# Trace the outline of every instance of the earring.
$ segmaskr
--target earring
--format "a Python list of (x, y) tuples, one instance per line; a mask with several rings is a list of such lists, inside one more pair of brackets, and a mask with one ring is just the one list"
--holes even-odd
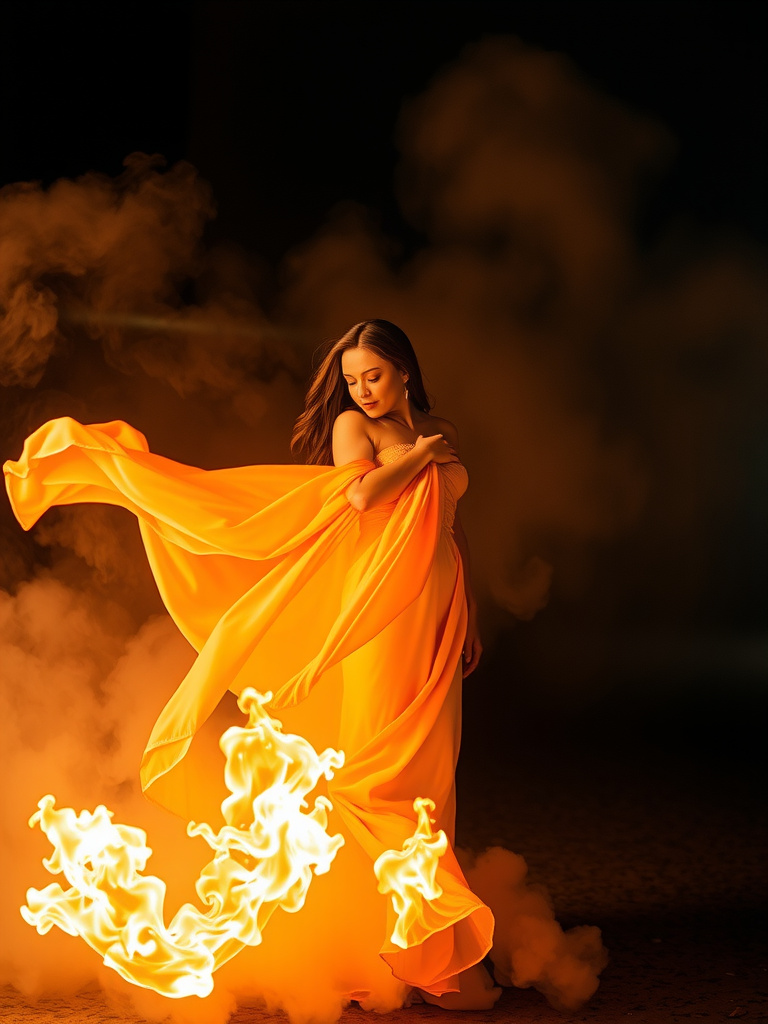
[(409, 393), (407, 386), (407, 385), (404, 381), (404, 394), (406, 401), (408, 401)]

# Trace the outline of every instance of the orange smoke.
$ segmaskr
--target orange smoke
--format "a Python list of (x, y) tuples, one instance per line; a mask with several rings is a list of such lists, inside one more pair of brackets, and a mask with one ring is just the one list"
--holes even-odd
[[(0, 381), (3, 385), (18, 384), (30, 387), (38, 383), (54, 347), (62, 341), (59, 313), (62, 300), (75, 293), (94, 311), (134, 313), (137, 303), (144, 313), (163, 311), (173, 299), (176, 282), (193, 271), (197, 257), (197, 244), (204, 223), (213, 213), (209, 192), (190, 165), (179, 164), (163, 175), (156, 168), (164, 161), (136, 154), (126, 160), (126, 172), (116, 181), (92, 173), (75, 182), (59, 181), (46, 192), (34, 185), (6, 186), (0, 193), (0, 209), (7, 232), (0, 272), (0, 352)], [(115, 355), (122, 348), (120, 336), (113, 333), (104, 338)]]
[[(694, 617), (704, 590), (715, 586), (706, 549), (722, 544), (721, 523), (747, 502), (756, 483), (754, 461), (766, 367), (765, 334), (768, 316), (763, 254), (729, 239), (698, 246), (677, 229), (650, 255), (638, 251), (633, 225), (644, 191), (670, 160), (675, 144), (666, 128), (601, 94), (583, 80), (566, 56), (538, 51), (510, 38), (491, 38), (470, 47), (403, 111), (397, 133), (402, 155), (397, 182), (401, 206), (430, 241), (403, 266), (393, 269), (385, 241), (362, 209), (349, 203), (334, 210), (325, 229), (290, 257), (292, 280), (282, 302), (296, 324), (319, 324), (329, 335), (379, 309), (414, 338), (440, 413), (457, 421), (472, 484), (461, 509), (470, 530), (477, 577), (494, 601), (525, 619), (542, 607), (552, 584), (580, 629), (608, 628), (623, 596), (649, 615)], [(641, 555), (626, 561), (619, 592), (597, 592), (599, 551), (626, 538)]]

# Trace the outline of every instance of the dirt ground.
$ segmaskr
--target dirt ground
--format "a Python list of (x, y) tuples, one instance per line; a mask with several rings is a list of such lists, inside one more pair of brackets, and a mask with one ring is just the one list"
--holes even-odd
[[(596, 924), (611, 955), (596, 996), (580, 1011), (567, 1015), (554, 1009), (534, 990), (507, 989), (494, 1011), (458, 1015), (420, 1004), (377, 1018), (353, 1005), (343, 1015), (342, 1024), (382, 1019), (393, 1024), (458, 1020), (499, 1024), (675, 1024), (737, 1020), (749, 1024), (768, 1024), (768, 960), (766, 956), (767, 838), (763, 777), (755, 759), (721, 751), (716, 757), (637, 746), (634, 742), (600, 750), (577, 742), (537, 744), (530, 735), (508, 756), (494, 758), (494, 769), (475, 743), (459, 770), (459, 844), (477, 850), (500, 844), (525, 855), (532, 879), (547, 884), (562, 925)], [(142, 1024), (141, 1018), (115, 1014), (99, 991), (86, 991), (66, 1001), (29, 1002), (9, 987), (0, 994), (1, 1019), (8, 1024), (68, 1024), (72, 1022)], [(256, 1024), (287, 1019), (254, 1006), (240, 1006), (229, 1024)]]

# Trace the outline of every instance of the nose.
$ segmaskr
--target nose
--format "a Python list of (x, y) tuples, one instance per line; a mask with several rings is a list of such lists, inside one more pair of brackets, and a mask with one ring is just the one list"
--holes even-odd
[(361, 381), (358, 385), (358, 394), (360, 398), (366, 397), (370, 393), (368, 385), (366, 381)]

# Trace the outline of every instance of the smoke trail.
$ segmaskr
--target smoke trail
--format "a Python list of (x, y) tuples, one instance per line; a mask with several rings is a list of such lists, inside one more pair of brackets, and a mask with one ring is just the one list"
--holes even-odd
[[(177, 395), (228, 410), (223, 417), (251, 427), (262, 426), (268, 410), (272, 419), (294, 398), (301, 372), (297, 369), (291, 339), (267, 323), (258, 303), (245, 259), (233, 274), (233, 254), (225, 249), (206, 253), (199, 242), (206, 222), (214, 213), (209, 189), (189, 164), (180, 163), (163, 172), (161, 159), (137, 153), (126, 159), (126, 171), (114, 180), (92, 172), (75, 181), (59, 180), (46, 191), (38, 185), (19, 184), (0, 190), (4, 235), (0, 261), (0, 383), (13, 389), (5, 414), (30, 403), (18, 387), (81, 397), (89, 411), (102, 397), (136, 410), (145, 394), (152, 398), (140, 412), (162, 423), (157, 407), (173, 403), (173, 396), (159, 399), (170, 387)], [(173, 426), (166, 412), (166, 428), (177, 435), (188, 431), (189, 423)], [(182, 415), (194, 420), (187, 406)]]
[[(164, 311), (173, 300), (176, 283), (193, 270), (201, 227), (213, 211), (207, 189), (190, 166), (179, 164), (164, 176), (156, 168), (161, 161), (136, 154), (126, 160), (126, 172), (115, 181), (92, 173), (75, 182), (63, 180), (55, 183), (46, 193), (40, 186), (23, 184), (4, 188), (0, 194), (5, 240), (0, 280), (0, 341), (2, 345), (1, 381), (4, 385), (19, 384), (30, 387), (40, 382), (46, 363), (65, 336), (61, 316), (67, 304), (85, 303), (92, 312), (134, 313), (138, 305), (144, 312)], [(121, 350), (119, 334), (101, 331), (114, 356)]]

